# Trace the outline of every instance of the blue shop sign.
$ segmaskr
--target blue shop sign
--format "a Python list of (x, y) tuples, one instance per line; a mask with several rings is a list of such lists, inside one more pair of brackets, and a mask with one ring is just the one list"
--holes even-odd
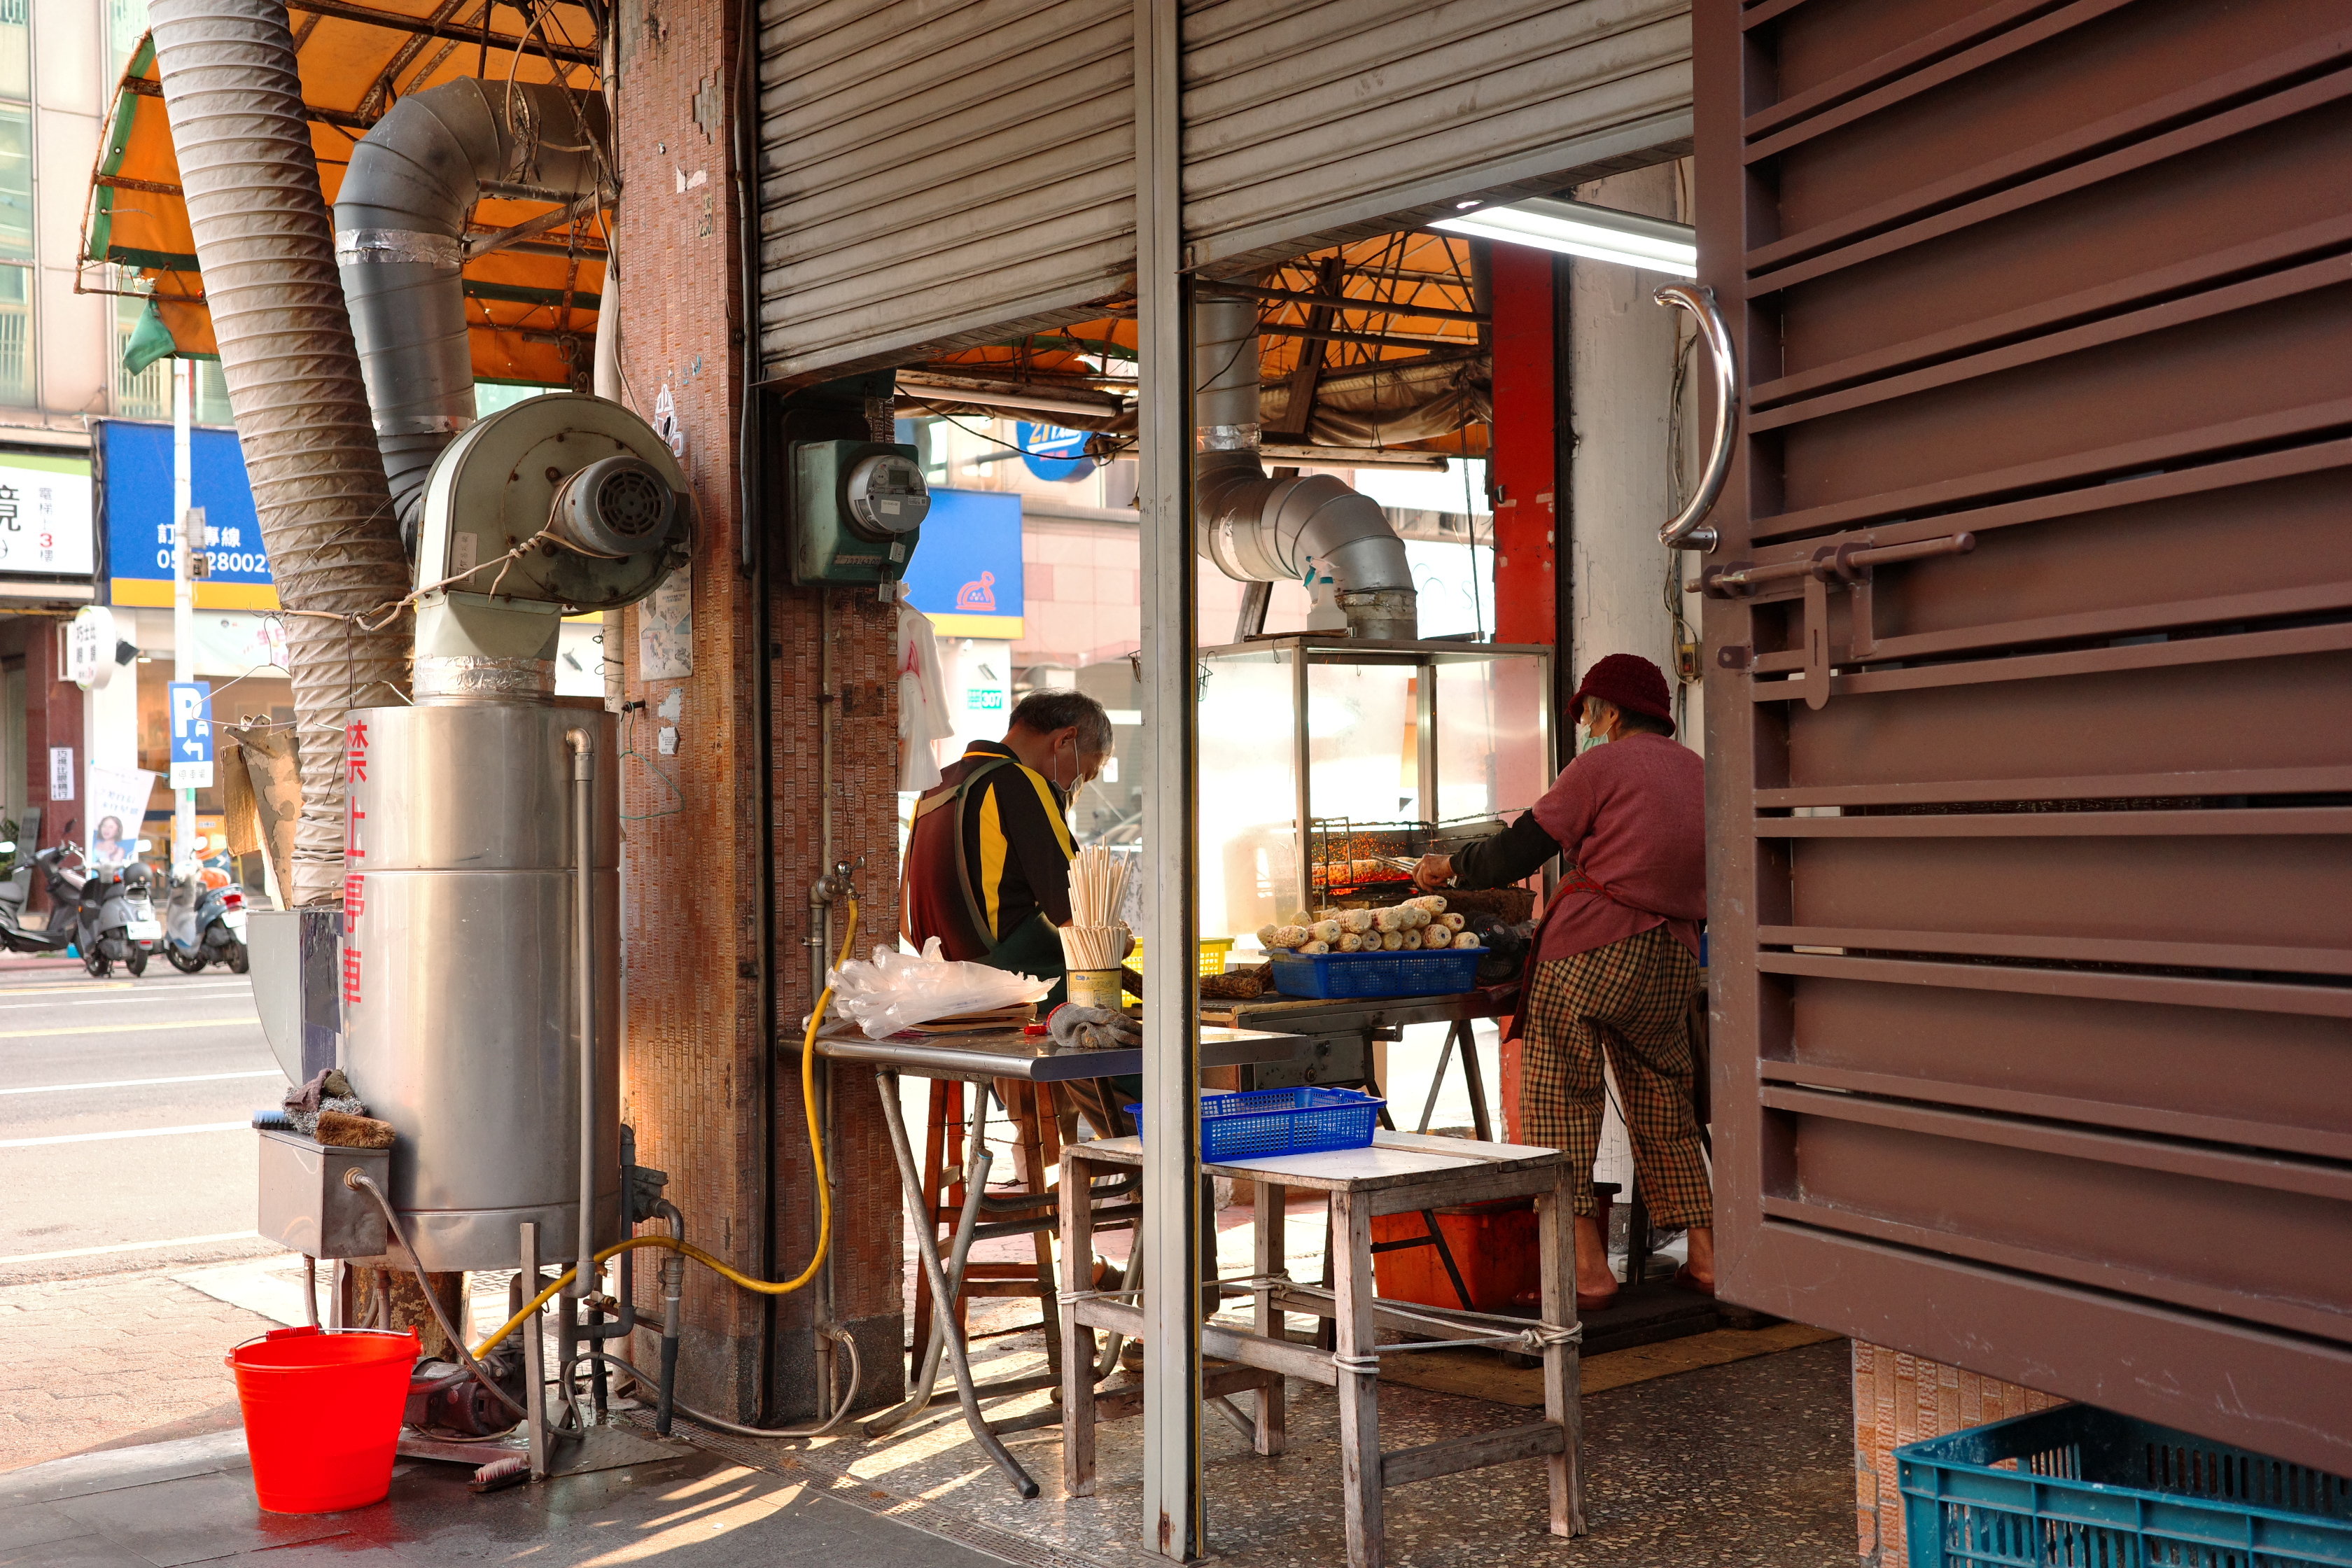
[(1035, 478), (1051, 483), (1083, 479), (1094, 471), (1097, 464), (1085, 454), (1086, 445), (1093, 432), (1016, 421), (1015, 442), (1024, 454), (1021, 461)]
[[(173, 430), (169, 424), (103, 419), (96, 423), (96, 470), (111, 601), (118, 605), (168, 606), (172, 602), (173, 541)], [(205, 512), (205, 540), (196, 542), (207, 554), (208, 573), (195, 586), (199, 607), (268, 610), (279, 607), (238, 439), (232, 429), (200, 428), (191, 432), (192, 504)]]
[(1017, 640), (1023, 633), (1024, 600), (1022, 507), (1017, 493), (934, 489), (919, 545), (905, 575), (908, 602), (931, 618), (939, 636)]

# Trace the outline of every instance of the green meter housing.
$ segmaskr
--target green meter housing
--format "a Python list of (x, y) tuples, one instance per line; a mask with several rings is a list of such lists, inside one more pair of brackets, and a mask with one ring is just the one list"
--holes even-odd
[(790, 574), (794, 584), (884, 584), (902, 579), (916, 546), (930, 500), (916, 446), (845, 439), (795, 442), (789, 447), (793, 526)]

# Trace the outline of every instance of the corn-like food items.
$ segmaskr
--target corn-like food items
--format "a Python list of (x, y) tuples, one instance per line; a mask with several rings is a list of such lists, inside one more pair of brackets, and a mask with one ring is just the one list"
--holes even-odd
[(1338, 911), (1336, 918), (1344, 932), (1361, 934), (1374, 931), (1376, 911), (1369, 909), (1351, 909)]
[(1405, 900), (1409, 904), (1425, 910), (1433, 916), (1443, 915), (1446, 908), (1446, 900), (1443, 895), (1430, 894)]
[(1341, 934), (1335, 945), (1337, 951), (1343, 952), (1355, 952), (1362, 950), (1365, 945), (1365, 937), (1353, 931), (1346, 931)]
[(1342, 933), (1341, 927), (1336, 920), (1325, 919), (1317, 921), (1308, 928), (1311, 940), (1328, 944), (1336, 942)]
[(1300, 946), (1297, 951), (1303, 954), (1312, 955), (1328, 952), (1332, 951), (1330, 942), (1319, 940), (1310, 940)]
[(1420, 930), (1412, 930), (1401, 933), (1401, 947), (1406, 951), (1413, 951), (1421, 949), (1423, 945), (1422, 935)]
[(1483, 945), (1475, 932), (1465, 931), (1453, 936), (1452, 947), (1466, 950), (1481, 948)]
[(1417, 933), (1424, 949), (1443, 949), (1452, 945), (1454, 934), (1444, 924), (1433, 924), (1425, 930)]
[(1381, 932), (1381, 948), (1385, 951), (1397, 951), (1402, 949), (1403, 942), (1403, 932), (1391, 929)]
[(1465, 917), (1457, 913), (1441, 913), (1437, 919), (1451, 931), (1458, 933), (1465, 929), (1466, 922)]
[(1296, 951), (1312, 939), (1308, 929), (1302, 924), (1262, 926), (1257, 934), (1260, 942), (1268, 950)]

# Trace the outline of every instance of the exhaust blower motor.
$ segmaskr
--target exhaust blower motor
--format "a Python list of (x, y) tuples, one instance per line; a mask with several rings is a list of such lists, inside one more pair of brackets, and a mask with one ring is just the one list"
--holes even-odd
[(616, 403), (583, 395), (552, 394), (526, 400), (473, 424), (443, 451), (427, 480), (418, 564), (417, 654), (420, 682), (428, 679), (436, 661), (456, 660), (480, 679), (510, 661), (552, 661), (563, 616), (623, 607), (644, 598), (690, 559), (694, 505), (683, 470), (663, 439), (639, 417)]

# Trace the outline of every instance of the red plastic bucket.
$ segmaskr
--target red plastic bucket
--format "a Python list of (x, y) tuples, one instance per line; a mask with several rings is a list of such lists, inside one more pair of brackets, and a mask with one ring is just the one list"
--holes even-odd
[(274, 1330), (262, 1340), (237, 1346), (224, 1363), (235, 1372), (257, 1501), (268, 1511), (294, 1514), (321, 1513), (364, 1506), (386, 1497), (412, 1370), (421, 1348), (415, 1331), (347, 1331), (330, 1332), (308, 1326)]

